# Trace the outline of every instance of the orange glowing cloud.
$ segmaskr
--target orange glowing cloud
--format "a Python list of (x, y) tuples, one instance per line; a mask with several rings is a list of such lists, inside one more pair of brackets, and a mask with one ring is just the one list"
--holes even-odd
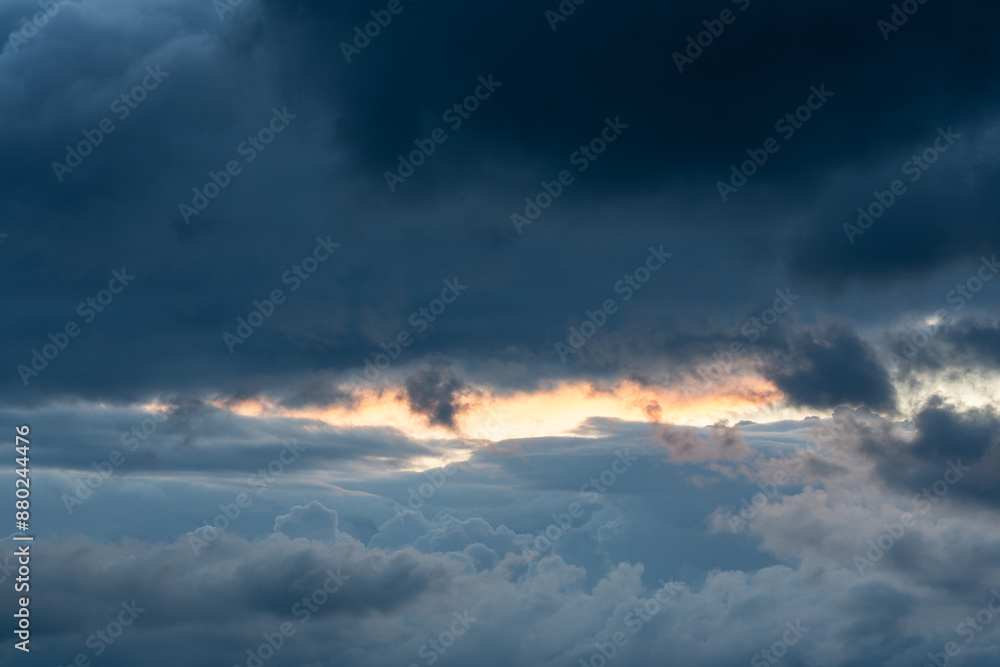
[(534, 391), (500, 394), (481, 387), (469, 394), (455, 418), (456, 430), (429, 423), (425, 416), (413, 412), (401, 392), (388, 389), (381, 391), (364, 391), (356, 396), (356, 405), (303, 409), (287, 409), (261, 398), (234, 402), (215, 401), (212, 405), (244, 416), (306, 418), (341, 427), (376, 427), (397, 429), (410, 437), (420, 439), (468, 439), (492, 441), (572, 434), (587, 419), (600, 417), (637, 422), (655, 422), (700, 426), (759, 414), (781, 398), (780, 392), (768, 382), (758, 379), (744, 379), (730, 387), (699, 392), (643, 386), (627, 380), (602, 389), (584, 381), (564, 382)]

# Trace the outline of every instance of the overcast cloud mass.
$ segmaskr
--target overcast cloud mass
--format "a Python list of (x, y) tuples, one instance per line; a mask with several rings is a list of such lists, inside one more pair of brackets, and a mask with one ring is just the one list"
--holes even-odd
[(0, 549), (3, 665), (276, 667), (579, 666), (995, 667), (1000, 659), (1000, 224), (1000, 40), (1000, 6), (960, 1), (809, 1), (428, 3), (424, 0), (6, 0), (0, 7), (0, 300), (0, 419), (10, 445), (4, 492), (11, 521)]

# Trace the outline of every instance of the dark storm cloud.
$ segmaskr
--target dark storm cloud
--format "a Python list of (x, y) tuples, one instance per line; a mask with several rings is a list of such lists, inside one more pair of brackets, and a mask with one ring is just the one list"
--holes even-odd
[[(513, 161), (526, 174), (520, 201), (542, 177), (552, 178), (574, 149), (590, 140), (605, 115), (619, 115), (632, 126), (587, 177), (590, 200), (609, 191), (650, 192), (660, 182), (691, 189), (673, 217), (673, 226), (739, 227), (741, 237), (770, 232), (788, 236), (782, 255), (793, 269), (817, 288), (837, 291), (841, 280), (912, 277), (1000, 239), (982, 224), (999, 212), (990, 188), (998, 167), (993, 146), (986, 155), (968, 149), (970, 143), (993, 142), (988, 124), (1000, 90), (991, 74), (1000, 60), (997, 44), (967, 26), (999, 18), (997, 10), (930, 3), (886, 42), (875, 21), (888, 18), (892, 7), (859, 2), (768, 5), (752, 2), (736, 19), (681, 75), (670, 57), (726, 5), (636, 5), (624, 8), (590, 4), (552, 32), (537, 3), (508, 3), (500, 7), (409, 6), (347, 65), (340, 45), (353, 40), (353, 29), (370, 19), (367, 4), (266, 1), (267, 31), (285, 48), (285, 72), (296, 79), (308, 79), (321, 62), (326, 86), (318, 91), (332, 111), (332, 138), (373, 182), (441, 122), (441, 112), (471, 92), (477, 75), (492, 72), (504, 83), (415, 176), (406, 203), (449, 188), (484, 159)], [(895, 178), (904, 178), (910, 190), (882, 222), (854, 246), (848, 243), (842, 227)], [(721, 207), (715, 185), (771, 135), (783, 145), (728, 207)], [(963, 138), (921, 182), (911, 183), (899, 170), (938, 138), (937, 129), (953, 127)], [(807, 102), (813, 84), (835, 93), (795, 135), (785, 138), (774, 123)], [(571, 221), (549, 220), (548, 224), (603, 226), (599, 219), (580, 215)], [(802, 218), (792, 229), (772, 221), (784, 217)], [(405, 56), (420, 52), (419, 64)], [(966, 195), (953, 196), (960, 182)]]
[[(850, 281), (875, 286), (881, 281), (920, 281), (929, 271), (975, 259), (1000, 245), (995, 225), (988, 223), (1000, 213), (989, 186), (1000, 174), (992, 121), (972, 117), (961, 123), (935, 109), (921, 136), (895, 147), (892, 153), (857, 162), (851, 170), (831, 176), (826, 188), (818, 193), (801, 214), (807, 223), (799, 225), (789, 240), (788, 254), (791, 271), (809, 280), (813, 289), (841, 294)], [(950, 150), (925, 163), (921, 157), (939, 140), (939, 130), (962, 135)], [(906, 190), (897, 197), (890, 191), (893, 181)], [(926, 170), (914, 165), (919, 160)], [(859, 236), (859, 222), (865, 229)]]
[[(816, 118), (828, 131), (813, 131), (793, 151), (815, 153), (808, 166), (820, 172), (837, 162), (920, 138), (922, 111), (955, 112), (953, 125), (989, 107), (998, 91), (990, 73), (1000, 49), (978, 36), (928, 62), (928, 50), (934, 42), (964, 35), (970, 22), (987, 18), (977, 9), (929, 5), (888, 45), (874, 24), (890, 9), (856, 1), (833, 7), (819, 2), (774, 6), (751, 2), (663, 6), (646, 3), (622, 8), (598, 4), (582, 8), (553, 32), (544, 16), (545, 6), (521, 1), (496, 7), (404, 4), (405, 10), (347, 65), (340, 44), (352, 41), (354, 27), (371, 20), (369, 4), (266, 1), (265, 27), (282, 44), (292, 75), (305, 80), (323, 68), (329, 105), (336, 111), (336, 139), (381, 175), (381, 165), (434, 127), (444, 109), (469, 94), (477, 76), (492, 71), (504, 86), (461, 128), (463, 149), (470, 135), (521, 156), (537, 156), (551, 168), (592, 133), (607, 112), (633, 121), (644, 139), (623, 145), (614, 170), (602, 170), (601, 179), (629, 183), (640, 173), (716, 172), (770, 133), (776, 118), (806, 102), (810, 86), (826, 82), (837, 99)], [(686, 48), (685, 38), (705, 29), (701, 22), (729, 7), (738, 19), (681, 75), (670, 55)], [(769, 167), (787, 173), (797, 169), (790, 161)], [(406, 62), (399, 55), (420, 52), (421, 60)], [(311, 39), (285, 42), (305, 32)], [(933, 88), (940, 98), (929, 99), (926, 90)]]
[(412, 413), (424, 415), (430, 424), (443, 426), (455, 429), (455, 416), (464, 409), (460, 401), (468, 389), (461, 380), (454, 375), (447, 364), (439, 364), (421, 370), (406, 378), (403, 386), (406, 398)]
[[(298, 408), (327, 407), (333, 405), (351, 405), (354, 400), (353, 396), (347, 391), (338, 386), (337, 379), (331, 373), (317, 372), (308, 375), (300, 381), (292, 383), (281, 398), (281, 404), (285, 407), (294, 409)], [(233, 399), (239, 400), (239, 396), (234, 394)], [(251, 391), (250, 397), (255, 397)]]
[(973, 366), (979, 365), (995, 369), (1000, 367), (1000, 324), (997, 320), (989, 321), (966, 320), (959, 323), (950, 330), (946, 331), (942, 339), (945, 344), (951, 347), (952, 352), (951, 360), (955, 362), (960, 361)]
[(893, 412), (896, 406), (896, 393), (886, 369), (880, 364), (875, 350), (859, 336), (853, 326), (844, 322), (832, 322), (789, 334), (786, 353), (769, 358), (764, 373), (785, 394), (792, 405), (820, 408), (831, 408), (846, 404), (863, 406)]
[(1000, 496), (993, 481), (1000, 470), (1000, 417), (992, 407), (962, 410), (939, 397), (933, 397), (912, 417), (912, 429), (904, 431), (871, 412), (842, 409), (835, 414), (829, 442), (842, 444), (861, 452), (872, 460), (880, 477), (896, 489), (925, 495), (937, 485), (937, 490), (923, 501), (938, 503), (945, 495), (994, 507), (1000, 504)]
[[(890, 10), (862, 4), (748, 5), (694, 64), (678, 74), (670, 56), (725, 6), (583, 5), (553, 33), (540, 5), (444, 6), (410, 4), (348, 64), (339, 43), (370, 18), (369, 4), (243, 3), (220, 23), (211, 4), (158, 4), (132, 14), (70, 2), (26, 48), (0, 57), (5, 181), (13, 194), (0, 202), (4, 280), (20, 286), (2, 304), (25, 315), (0, 323), (4, 342), (0, 392), (24, 405), (66, 397), (131, 403), (165, 393), (243, 398), (266, 394), (290, 408), (349, 403), (345, 382), (403, 332), (414, 338), (386, 375), (397, 384), (441, 354), (453, 359), (462, 382), (532, 389), (552, 379), (604, 377), (655, 370), (657, 360), (679, 371), (707, 360), (734, 341), (732, 327), (759, 310), (776, 287), (801, 281), (809, 312), (880, 321), (894, 301), (885, 278), (909, 276), (918, 299), (928, 274), (988, 241), (996, 202), (988, 188), (997, 161), (990, 125), (997, 87), (990, 77), (998, 46), (964, 26), (986, 22), (995, 11), (929, 3), (886, 43), (874, 23)], [(853, 246), (841, 226), (899, 166), (949, 124), (963, 137)], [(553, 347), (643, 261), (649, 247), (663, 245), (675, 258), (584, 347), (575, 363), (561, 364)], [(726, 205), (714, 186), (742, 156), (776, 133), (774, 123), (824, 84), (833, 95)], [(472, 93), (490, 73), (501, 85), (393, 195), (382, 173), (443, 121), (443, 111)], [(803, 369), (784, 381), (811, 401), (888, 402), (877, 371), (867, 393), (835, 373), (828, 391)], [(509, 217), (562, 169), (574, 170), (576, 181), (520, 236)], [(117, 128), (60, 184), (51, 166), (107, 116)], [(617, 116), (630, 127), (582, 174), (569, 163), (570, 154)], [(187, 225), (177, 209), (235, 158), (243, 170)], [(126, 119), (119, 119), (110, 106), (158, 65), (169, 74)], [(439, 296), (444, 279), (469, 284), (469, 291), (423, 330), (410, 317)], [(250, 164), (236, 148), (266, 125), (276, 109), (295, 118)], [(77, 311), (123, 267), (136, 279), (91, 321)], [(319, 237), (342, 246), (294, 291), (283, 278), (313, 252)], [(233, 334), (279, 288), (286, 299), (230, 353), (222, 334)], [(433, 420), (451, 424), (453, 405), (445, 386), (440, 399), (413, 403)], [(72, 322), (82, 329), (53, 360), (34, 357)], [(827, 298), (858, 278), (868, 289), (844, 302)], [(17, 366), (46, 366), (25, 387)], [(12, 28), (30, 4), (20, 3), (3, 16)], [(752, 358), (781, 346), (762, 340)]]

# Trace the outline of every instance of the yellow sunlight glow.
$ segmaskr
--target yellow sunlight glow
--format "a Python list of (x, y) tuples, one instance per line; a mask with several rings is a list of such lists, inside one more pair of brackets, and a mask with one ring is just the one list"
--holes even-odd
[(509, 395), (492, 394), (481, 388), (467, 396), (455, 418), (456, 430), (429, 423), (427, 416), (413, 413), (400, 391), (364, 392), (355, 407), (333, 407), (317, 409), (285, 409), (265, 400), (255, 399), (235, 403), (211, 402), (217, 407), (243, 416), (300, 418), (320, 421), (338, 427), (371, 427), (394, 428), (414, 439), (446, 439), (463, 438), (494, 441), (506, 439), (566, 435), (572, 433), (586, 420), (593, 417), (702, 426), (725, 420), (739, 420), (779, 400), (782, 396), (772, 385), (761, 379), (744, 379), (733, 386), (716, 392), (674, 391), (623, 382), (607, 389), (596, 389), (587, 382), (571, 382), (532, 392), (521, 392)]

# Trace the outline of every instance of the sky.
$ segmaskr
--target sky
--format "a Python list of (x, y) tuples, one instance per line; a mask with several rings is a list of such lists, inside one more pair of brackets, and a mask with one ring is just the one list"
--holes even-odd
[(437, 4), (416, 0), (145, 0), (6, 0), (0, 7), (0, 300), (0, 423), (15, 453), (3, 478), (12, 520), (0, 547), (0, 587), (9, 629), (0, 642), (4, 665), (268, 667), (526, 665), (531, 667), (996, 665), (1000, 655), (1000, 411), (1000, 229), (995, 185), (1000, 174), (1000, 45), (992, 33), (1000, 8), (984, 3), (749, 0), (615, 5), (601, 0)]

